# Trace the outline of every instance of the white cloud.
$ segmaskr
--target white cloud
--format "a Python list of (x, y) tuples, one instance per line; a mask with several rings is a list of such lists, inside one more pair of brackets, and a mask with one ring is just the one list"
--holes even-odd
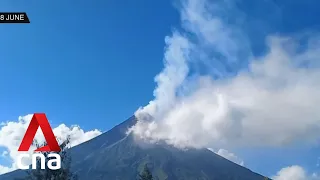
[(306, 173), (304, 169), (302, 167), (298, 166), (289, 166), (291, 167), (286, 167), (281, 169), (277, 174), (277, 175), (272, 178), (275, 180), (307, 180)]
[[(186, 32), (174, 32), (172, 36), (166, 38), (167, 47), (164, 59), (164, 68), (161, 73), (157, 75), (155, 79), (157, 86), (154, 92), (155, 98), (146, 106), (140, 109), (135, 113), (140, 121), (128, 131), (133, 133), (138, 137), (155, 142), (162, 140), (179, 148), (193, 147), (197, 148), (210, 147), (218, 148), (232, 146), (244, 147), (259, 146), (282, 146), (292, 143), (315, 143), (320, 134), (320, 112), (317, 107), (320, 102), (320, 73), (319, 69), (320, 41), (316, 36), (307, 36), (308, 43), (300, 45), (299, 39), (288, 37), (279, 37), (271, 36), (266, 40), (269, 50), (263, 57), (253, 57), (250, 49), (247, 45), (246, 36), (236, 27), (228, 25), (215, 13), (220, 10), (221, 4), (211, 4), (203, 0), (187, 0), (180, 11), (182, 16), (182, 25)], [(217, 61), (229, 67), (246, 61), (250, 62), (248, 71), (242, 70), (236, 76), (216, 80), (212, 78), (212, 74), (223, 74), (217, 66)], [(195, 66), (204, 63), (207, 68), (197, 73)], [(204, 74), (200, 72), (208, 72)]]
[(219, 151), (213, 151), (215, 150), (211, 148), (207, 148), (211, 151), (231, 161), (239, 165), (244, 166), (244, 161), (233, 153), (228, 151), (229, 150), (221, 149), (217, 150)]
[(320, 178), (318, 175), (319, 174), (314, 173), (310, 175), (308, 175), (304, 169), (300, 166), (294, 165), (295, 166), (291, 166), (283, 168), (273, 177), (272, 178), (272, 179), (277, 180), (319, 180)]
[(70, 143), (71, 147), (72, 147), (87, 141), (101, 134), (101, 131), (97, 130), (97, 129), (85, 132), (85, 131), (78, 126), (67, 127), (65, 124), (60, 124), (58, 127), (54, 128), (54, 134), (60, 138), (60, 139), (65, 140), (68, 135), (70, 138)]
[[(5, 148), (8, 150), (2, 152), (2, 156), (8, 157), (12, 160), (13, 164), (9, 167), (1, 166), (0, 164), (0, 174), (2, 174), (16, 169), (16, 158), (19, 152), (17, 151), (22, 139), (31, 120), (32, 114), (24, 116), (20, 116), (17, 121), (10, 121), (1, 123), (0, 130), (0, 146)], [(53, 131), (56, 137), (61, 140), (65, 140), (67, 136), (70, 136), (70, 146), (74, 146), (91, 139), (101, 134), (101, 132), (97, 129), (89, 131), (85, 131), (78, 126), (67, 127), (65, 124), (61, 124), (57, 127), (53, 127)], [(41, 143), (45, 140), (40, 128), (39, 128), (36, 134), (35, 138)], [(28, 152), (31, 153), (35, 148), (33, 145)]]
[(8, 167), (0, 165), (0, 174), (4, 174), (5, 173), (10, 172), (16, 169), (17, 168), (9, 167)]

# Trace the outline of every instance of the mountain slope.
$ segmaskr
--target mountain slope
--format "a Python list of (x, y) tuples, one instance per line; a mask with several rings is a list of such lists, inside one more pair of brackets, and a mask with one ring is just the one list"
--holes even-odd
[[(132, 126), (137, 121), (133, 116), (126, 121), (107, 132), (89, 141), (71, 149), (73, 164), (73, 170), (77, 172), (81, 180), (98, 180), (102, 179), (123, 180), (134, 180), (146, 163), (155, 177), (155, 180), (232, 180), (263, 180), (264, 177), (219, 156), (206, 149), (198, 150), (193, 149), (184, 151), (172, 147), (167, 145), (151, 145), (147, 147), (138, 145), (134, 140), (132, 136), (126, 136), (125, 133), (128, 127)], [(21, 175), (21, 171), (17, 171), (0, 176), (0, 180), (10, 180)]]
[[(147, 163), (156, 179), (183, 180), (194, 180), (198, 179), (209, 180), (242, 180), (262, 180), (263, 176), (256, 174), (245, 168), (229, 161), (208, 150), (190, 150), (184, 151), (163, 145), (159, 145), (143, 148), (136, 144), (131, 136), (129, 136), (108, 147), (100, 149), (95, 155), (81, 162), (75, 169), (79, 170), (78, 174), (85, 179), (126, 179), (130, 180), (135, 179), (137, 174), (143, 167)], [(90, 164), (90, 169), (81, 166), (81, 164)]]

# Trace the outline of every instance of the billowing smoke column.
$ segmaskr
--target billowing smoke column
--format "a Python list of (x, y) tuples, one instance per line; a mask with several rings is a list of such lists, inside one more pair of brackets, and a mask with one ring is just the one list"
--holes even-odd
[[(303, 47), (299, 45), (299, 40), (288, 37), (277, 37), (271, 36), (267, 38), (268, 52), (260, 57), (253, 57), (246, 34), (238, 26), (228, 23), (228, 11), (233, 5), (228, 1), (220, 1), (213, 3), (203, 0), (188, 0), (182, 2), (180, 7), (182, 31), (174, 31), (172, 35), (165, 38), (166, 48), (164, 59), (164, 68), (155, 78), (157, 85), (154, 91), (154, 99), (148, 105), (137, 110), (135, 114), (139, 122), (128, 130), (137, 137), (153, 142), (163, 141), (171, 145), (181, 148), (194, 147), (192, 148), (234, 146), (278, 146), (301, 141), (313, 143), (320, 134), (320, 112), (318, 106), (320, 102), (320, 73), (319, 69), (320, 45), (319, 37), (314, 36), (307, 36), (308, 42)], [(249, 68), (242, 68), (244, 63)]]

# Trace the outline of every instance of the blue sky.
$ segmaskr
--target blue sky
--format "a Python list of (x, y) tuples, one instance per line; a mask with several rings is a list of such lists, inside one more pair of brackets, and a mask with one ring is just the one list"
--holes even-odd
[(1, 11), (27, 11), (31, 24), (2, 25), (2, 39), (4, 43), (1, 48), (1, 84), (6, 85), (1, 90), (1, 109), (2, 119), (14, 119), (19, 115), (27, 114), (37, 111), (46, 112), (51, 119), (58, 123), (63, 122), (70, 124), (79, 124), (89, 129), (99, 127), (106, 130), (130, 116), (138, 107), (147, 103), (152, 96), (153, 78), (161, 69), (165, 35), (169, 34), (172, 27), (178, 19), (178, 14), (172, 7), (170, 2), (149, 2), (145, 1), (127, 2), (112, 1), (108, 2), (99, 1), (94, 3), (53, 1), (49, 2), (3, 1), (1, 5)]
[[(155, 1), (142, 0), (130, 1), (65, 1), (17, 1), (0, 1), (0, 11), (26, 11), (29, 17), (31, 24), (2, 24), (0, 29), (2, 43), (0, 49), (1, 58), (0, 63), (0, 82), (2, 86), (0, 90), (0, 121), (15, 120), (18, 116), (38, 112), (45, 112), (54, 126), (64, 123), (68, 125), (78, 124), (85, 130), (97, 128), (104, 131), (123, 121), (134, 113), (138, 107), (146, 105), (153, 98), (154, 76), (162, 70), (165, 43), (164, 38), (171, 33), (174, 28), (180, 29), (179, 12), (175, 9), (174, 2), (169, 0)], [(232, 16), (229, 21), (242, 21), (243, 29), (247, 32), (253, 51), (257, 56), (265, 51), (265, 37), (269, 34), (292, 35), (302, 32), (316, 32), (320, 30), (319, 12), (320, 2), (316, 0), (294, 1), (290, 0), (278, 1), (251, 1), (238, 1), (237, 5), (240, 11), (246, 12), (246, 19), (238, 19)], [(298, 150), (259, 150), (251, 153), (246, 150), (237, 152), (248, 167), (266, 175), (272, 175), (281, 168), (293, 164), (298, 164), (305, 167), (311, 172), (317, 171), (317, 148)], [(280, 162), (274, 164), (275, 159)]]

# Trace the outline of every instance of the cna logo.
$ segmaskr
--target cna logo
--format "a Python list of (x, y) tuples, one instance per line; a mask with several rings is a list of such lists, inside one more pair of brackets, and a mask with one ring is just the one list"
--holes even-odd
[[(19, 147), (18, 152), (28, 152), (32, 144), (37, 131), (40, 126), (46, 141), (46, 145), (35, 150), (35, 152), (41, 152), (37, 153), (31, 155), (32, 163), (32, 169), (37, 169), (37, 162), (40, 157), (40, 165), (41, 169), (45, 169), (46, 158), (44, 154), (48, 151), (47, 156), (49, 160), (47, 162), (47, 167), (52, 170), (56, 170), (61, 168), (61, 158), (59, 154), (53, 152), (60, 152), (61, 150), (46, 116), (44, 113), (35, 113), (32, 118), (25, 134)], [(29, 165), (22, 165), (22, 158), (30, 158), (30, 153), (20, 153), (17, 159), (17, 165), (19, 169), (29, 169)]]

